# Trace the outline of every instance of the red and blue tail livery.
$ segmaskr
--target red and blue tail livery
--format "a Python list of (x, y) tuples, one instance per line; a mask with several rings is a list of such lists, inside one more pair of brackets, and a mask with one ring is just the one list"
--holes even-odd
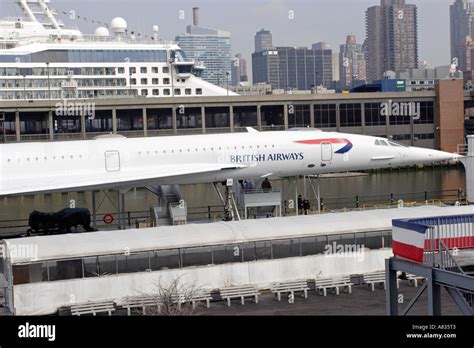
[(300, 144), (315, 145), (319, 145), (323, 144), (340, 145), (342, 144), (345, 145), (334, 153), (338, 154), (344, 154), (349, 152), (353, 147), (353, 146), (352, 142), (345, 138), (328, 138), (324, 139), (316, 139), (297, 141), (295, 142)]

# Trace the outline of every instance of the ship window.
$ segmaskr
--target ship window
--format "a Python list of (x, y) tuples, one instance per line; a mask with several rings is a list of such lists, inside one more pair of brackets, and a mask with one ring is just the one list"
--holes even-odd
[(174, 90), (174, 94), (177, 95), (181, 95), (181, 89), (177, 88), (175, 89)]
[(158, 89), (154, 89), (153, 88), (152, 93), (154, 96), (158, 96), (159, 94), (159, 90)]
[(163, 80), (163, 84), (167, 85), (170, 84), (170, 79), (168, 78), (164, 78)]
[(152, 67), (152, 73), (157, 74), (159, 71), (158, 67)]
[(147, 67), (141, 67), (140, 70), (141, 73), (143, 74), (147, 73)]
[(131, 85), (136, 85), (137, 83), (136, 79), (131, 79), (130, 82)]
[(119, 67), (118, 70), (119, 75), (120, 74), (124, 74), (125, 72), (125, 68), (123, 67)]
[(153, 86), (154, 85), (158, 85), (159, 83), (159, 79), (157, 78), (153, 78), (152, 81)]
[(130, 69), (129, 67), (129, 73), (131, 74), (135, 74), (136, 72), (136, 68), (135, 67), (131, 67)]
[(141, 95), (144, 96), (148, 96), (148, 90), (146, 89), (142, 89), (141, 91)]
[(196, 95), (202, 95), (202, 89), (201, 88), (197, 88), (196, 91)]
[(169, 67), (163, 67), (163, 73), (169, 73), (170, 71), (169, 72)]
[(187, 95), (191, 95), (192, 94), (192, 90), (190, 88), (186, 88), (185, 90), (185, 94)]
[(148, 83), (148, 79), (144, 78), (141, 79), (141, 84), (143, 85), (147, 85)]
[(170, 95), (170, 89), (164, 89), (163, 92), (164, 95)]

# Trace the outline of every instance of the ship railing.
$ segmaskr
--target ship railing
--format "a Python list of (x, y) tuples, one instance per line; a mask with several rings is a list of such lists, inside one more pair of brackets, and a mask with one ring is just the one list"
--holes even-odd
[(148, 44), (169, 45), (173, 45), (177, 42), (170, 40), (153, 39), (149, 37), (138, 37), (132, 38), (128, 36), (124, 36), (119, 38), (118, 37), (108, 36), (105, 37), (93, 35), (86, 35), (88, 34), (82, 36), (76, 41), (81, 42), (113, 42), (117, 43), (121, 42), (125, 43)]

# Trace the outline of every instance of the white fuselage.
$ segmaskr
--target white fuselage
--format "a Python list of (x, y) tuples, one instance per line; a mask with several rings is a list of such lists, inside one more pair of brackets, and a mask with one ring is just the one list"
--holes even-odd
[(432, 150), (402, 146), (384, 139), (367, 136), (310, 130), (304, 131), (270, 132), (256, 132), (229, 134), (141, 138), (130, 139), (121, 137), (83, 141), (26, 143), (0, 145), (0, 195), (129, 187), (163, 184), (186, 184), (219, 182), (231, 178), (239, 180), (266, 177), (281, 177), (318, 174), (403, 166), (449, 160), (455, 158), (453, 154)]

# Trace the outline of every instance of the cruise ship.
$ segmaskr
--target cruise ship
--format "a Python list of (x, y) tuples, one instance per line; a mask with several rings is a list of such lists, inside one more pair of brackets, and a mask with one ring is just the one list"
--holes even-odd
[(77, 29), (68, 29), (57, 17), (57, 11), (50, 7), (50, 0), (14, 0), (24, 15), (20, 18), (0, 18), (0, 100), (82, 99), (142, 96), (147, 97), (222, 96), (235, 94), (225, 89), (202, 80), (200, 76), (205, 68), (202, 64), (186, 58), (184, 53), (176, 43), (163, 41), (158, 38), (158, 26), (153, 26), (153, 34), (149, 39), (128, 32), (126, 21), (120, 17), (114, 18), (109, 25), (98, 27), (93, 35), (86, 35)]

